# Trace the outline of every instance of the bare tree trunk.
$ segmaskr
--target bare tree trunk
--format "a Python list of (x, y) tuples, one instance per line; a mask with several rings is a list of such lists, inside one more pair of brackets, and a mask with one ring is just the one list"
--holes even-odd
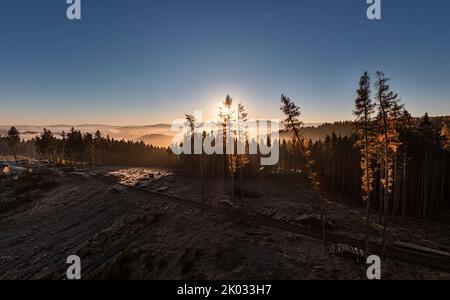
[(380, 163), (379, 178), (380, 176), (379, 195), (379, 223), (382, 224), (383, 224), (384, 220), (383, 215), (384, 205), (383, 196), (384, 198), (384, 193), (383, 186), (381, 183), (382, 179), (384, 175), (384, 169), (383, 164), (384, 158), (382, 158)]
[(398, 208), (398, 199), (399, 193), (397, 173), (398, 167), (398, 161), (397, 163), (398, 158), (397, 153), (395, 153), (394, 164), (393, 182), (393, 186), (394, 190), (392, 201), (392, 210), (391, 212), (393, 217), (397, 212)]
[(369, 253), (370, 249), (370, 201), (371, 187), (370, 183), (369, 160), (369, 149), (368, 130), (367, 125), (368, 127), (368, 115), (367, 106), (366, 106), (364, 123), (365, 145), (365, 161), (366, 183), (367, 194), (366, 203), (366, 209), (365, 213), (366, 217), (366, 253)]
[(404, 147), (403, 156), (403, 177), (402, 182), (403, 180), (402, 187), (402, 217), (405, 217), (406, 213), (406, 199), (407, 188), (406, 183), (407, 185), (406, 176), (407, 172), (406, 171), (406, 165), (407, 167), (406, 158), (406, 146)]
[[(232, 208), (233, 212), (233, 221), (235, 221), (236, 213), (236, 208), (234, 192), (234, 175), (232, 170), (231, 172), (231, 202), (233, 206)], [(232, 163), (233, 165), (233, 162)]]
[(204, 160), (203, 150), (202, 148), (201, 161), (201, 165), (200, 169), (201, 175), (201, 210), (203, 213), (204, 209), (205, 202), (204, 195)]
[(241, 166), (240, 171), (240, 206), (239, 204), (240, 212), (240, 216), (241, 220), (243, 218), (244, 210), (244, 192), (243, 175), (243, 166)]
[(385, 182), (383, 202), (384, 206), (383, 213), (383, 242), (382, 257), (384, 257), (387, 244), (387, 221), (385, 218), (388, 203), (389, 195), (389, 170), (388, 147), (388, 125), (386, 111), (380, 98), (380, 103), (382, 111), (383, 116), (384, 134), (384, 176)]
[(370, 192), (369, 192), (366, 204), (366, 212), (365, 210), (366, 218), (366, 253), (369, 253), (370, 251), (370, 202), (371, 198), (370, 196)]

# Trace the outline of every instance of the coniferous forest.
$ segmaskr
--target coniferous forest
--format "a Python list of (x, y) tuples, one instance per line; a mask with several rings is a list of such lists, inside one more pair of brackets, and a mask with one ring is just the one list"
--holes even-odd
[[(297, 176), (315, 187), (328, 191), (341, 194), (370, 207), (376, 208), (381, 223), (387, 214), (404, 216), (412, 215), (425, 217), (435, 210), (448, 207), (450, 203), (450, 117), (431, 117), (426, 113), (421, 117), (413, 117), (407, 110), (406, 105), (390, 87), (390, 80), (381, 72), (377, 72), (373, 84), (367, 72), (361, 77), (356, 96), (354, 111), (355, 120), (349, 125), (351, 134), (339, 135), (332, 130), (324, 139), (314, 140), (304, 135), (301, 119), (301, 107), (283, 94), (281, 101), (281, 109), (286, 116), (285, 127), (280, 145), (280, 159), (278, 164), (272, 167), (259, 166), (260, 156), (246, 155), (246, 159), (227, 157), (220, 155), (211, 156), (199, 155), (185, 155), (180, 158), (181, 165), (190, 175), (233, 178), (270, 175), (287, 176)], [(227, 116), (220, 115), (223, 124), (226, 124)], [(231, 106), (228, 97), (223, 106)], [(253, 141), (246, 140), (246, 149)]]
[[(157, 147), (139, 142), (112, 139), (99, 133), (83, 133), (74, 129), (59, 136), (46, 129), (32, 140), (25, 141), (20, 139), (20, 133), (13, 127), (5, 137), (0, 137), (0, 154), (27, 157), (56, 164), (92, 167), (99, 165), (109, 165), (176, 168), (188, 175), (205, 179), (224, 178), (245, 185), (245, 179), (260, 176), (281, 176), (291, 177), (321, 190), (341, 195), (365, 205), (368, 213), (372, 207), (381, 222), (389, 215), (428, 217), (436, 209), (449, 208), (450, 202), (450, 117), (411, 116), (407, 109), (407, 101), (401, 101), (399, 96), (391, 86), (391, 81), (381, 72), (377, 72), (372, 79), (368, 73), (362, 75), (355, 95), (354, 122), (341, 122), (334, 125), (326, 124), (313, 129), (303, 127), (301, 105), (283, 94), (280, 103), (282, 112), (286, 117), (280, 143), (280, 158), (278, 164), (273, 166), (260, 166), (260, 155), (174, 155), (170, 149)], [(221, 112), (218, 116), (223, 127), (232, 117), (233, 100), (229, 95), (223, 103), (227, 113)], [(186, 115), (187, 123), (190, 127), (192, 136), (200, 134), (204, 140), (209, 134), (197, 130), (194, 116)], [(238, 104), (237, 114), (239, 122), (244, 122), (249, 118), (243, 104)], [(244, 130), (245, 147), (248, 153), (249, 144), (256, 141), (246, 139)], [(337, 127), (341, 133), (334, 132)]]
[(21, 156), (27, 157), (60, 165), (73, 165), (91, 167), (104, 164), (109, 165), (136, 166), (168, 166), (169, 162), (167, 148), (163, 148), (147, 145), (143, 142), (137, 142), (111, 139), (109, 136), (103, 137), (98, 130), (95, 134), (87, 133), (81, 133), (80, 131), (73, 129), (67, 134), (63, 132), (61, 136), (54, 135), (50, 130), (44, 129), (40, 135), (28, 141), (21, 140), (13, 147), (9, 146), (8, 137), (2, 137), (0, 140), (0, 154), (2, 156), (19, 154)]
[(386, 281), (391, 280), (450, 280), (450, 1), (370, 0), (335, 1), (331, 0), (161, 1), (135, 0), (94, 1), (80, 0), (25, 1), (4, 0), (1, 5), (0, 94), (0, 280), (150, 280), (150, 293), (184, 297), (271, 296), (302, 294), (301, 281), (322, 280)]

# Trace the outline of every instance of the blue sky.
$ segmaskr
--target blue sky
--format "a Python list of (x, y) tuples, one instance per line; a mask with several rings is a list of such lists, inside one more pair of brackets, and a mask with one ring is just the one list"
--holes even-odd
[(416, 116), (428, 112), (433, 115), (450, 114), (450, 0), (382, 0), (383, 21), (367, 21), (365, 0), (178, 0), (82, 0), (82, 21), (67, 21), (65, 0), (2, 0), (0, 4), (0, 125), (34, 124), (38, 125), (98, 123), (116, 125), (170, 122), (196, 110), (203, 110), (207, 116), (214, 116), (220, 101), (228, 94), (247, 105), (251, 117), (278, 118), (279, 96), (284, 93), (295, 99), (302, 108), (305, 122), (317, 122), (351, 119), (358, 78), (366, 69), (373, 74), (380, 68), (392, 79), (392, 88), (400, 94), (408, 109)]

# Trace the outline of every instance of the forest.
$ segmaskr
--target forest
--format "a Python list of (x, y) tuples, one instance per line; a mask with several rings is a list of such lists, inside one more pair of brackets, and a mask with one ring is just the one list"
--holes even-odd
[[(390, 88), (390, 80), (381, 72), (376, 72), (374, 84), (367, 72), (361, 76), (353, 110), (355, 118), (352, 122), (342, 122), (306, 128), (301, 121), (302, 108), (286, 95), (281, 96), (281, 110), (286, 117), (281, 138), (279, 163), (274, 166), (260, 166), (260, 155), (237, 154), (233, 155), (174, 155), (169, 148), (159, 148), (140, 142), (110, 139), (101, 135), (98, 131), (94, 134), (80, 132), (74, 129), (57, 137), (50, 131), (45, 129), (40, 135), (29, 141), (20, 140), (20, 133), (12, 128), (6, 137), (0, 137), (0, 155), (19, 155), (62, 165), (72, 164), (93, 167), (97, 165), (152, 166), (176, 168), (191, 176), (203, 179), (220, 178), (233, 181), (233, 188), (245, 185), (245, 180), (258, 176), (287, 176), (306, 183), (313, 188), (341, 195), (365, 205), (367, 215), (374, 207), (381, 223), (388, 216), (414, 216), (427, 217), (435, 211), (450, 206), (450, 117), (430, 117), (427, 113), (420, 117), (412, 117), (397, 93)], [(231, 121), (244, 125), (248, 117), (243, 104), (239, 103), (235, 112), (233, 99), (228, 95), (218, 116), (225, 133), (226, 127)], [(200, 134), (204, 140), (209, 133), (199, 132), (193, 115), (186, 115), (186, 121), (191, 130), (191, 138)], [(242, 130), (234, 134), (235, 148), (239, 140), (244, 141), (247, 151), (251, 142), (247, 138), (246, 128), (242, 125)]]
[[(365, 73), (360, 80), (354, 111), (355, 119), (352, 123), (351, 134), (339, 135), (333, 131), (322, 139), (305, 138), (303, 124), (300, 119), (301, 109), (293, 100), (283, 95), (281, 99), (281, 109), (286, 116), (284, 136), (280, 148), (280, 161), (275, 167), (259, 166), (259, 156), (247, 155), (181, 156), (181, 166), (192, 175), (232, 179), (260, 175), (293, 175), (303, 179), (315, 188), (341, 194), (366, 205), (369, 212), (371, 206), (378, 209), (380, 223), (387, 214), (404, 216), (413, 215), (425, 217), (434, 211), (450, 205), (450, 142), (449, 117), (438, 117), (430, 118), (426, 113), (421, 117), (412, 117), (396, 93), (390, 89), (390, 80), (381, 72), (377, 72), (375, 83), (371, 86), (369, 74)], [(237, 122), (246, 120), (247, 114), (243, 112), (243, 105), (239, 104)], [(231, 116), (220, 114), (221, 121), (224, 127)], [(231, 108), (232, 100), (229, 96), (223, 106)], [(187, 121), (193, 123), (192, 116), (187, 115)], [(198, 134), (192, 125), (193, 134)], [(249, 141), (245, 140), (247, 150)]]
[(169, 163), (169, 157), (166, 148), (155, 147), (142, 142), (138, 142), (122, 140), (116, 140), (107, 136), (104, 138), (98, 130), (95, 134), (81, 132), (72, 128), (70, 132), (61, 134), (61, 136), (55, 136), (50, 130), (44, 129), (42, 133), (31, 140), (26, 141), (20, 139), (20, 133), (13, 127), (8, 133), (7, 137), (0, 137), (0, 156), (20, 156), (26, 158), (31, 158), (62, 166), (67, 165), (74, 165), (94, 168), (97, 165), (149, 166), (166, 167)]

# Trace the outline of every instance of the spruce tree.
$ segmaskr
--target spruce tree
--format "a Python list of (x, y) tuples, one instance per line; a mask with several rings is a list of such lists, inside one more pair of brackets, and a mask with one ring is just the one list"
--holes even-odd
[(18, 145), (20, 142), (20, 134), (18, 130), (14, 127), (11, 127), (9, 131), (8, 129), (7, 136), (7, 143), (10, 148), (13, 152), (15, 160), (16, 164), (17, 162), (17, 149)]
[(366, 205), (366, 209), (365, 213), (366, 217), (366, 251), (369, 252), (370, 217), (371, 193), (373, 190), (373, 181), (374, 183), (373, 171), (371, 163), (372, 158), (373, 144), (372, 117), (375, 106), (370, 97), (370, 77), (366, 71), (360, 80), (359, 87), (357, 92), (358, 96), (355, 102), (355, 107), (354, 114), (356, 118), (355, 123), (359, 138), (358, 143), (361, 150), (362, 187), (361, 185), (362, 193), (362, 197)]

